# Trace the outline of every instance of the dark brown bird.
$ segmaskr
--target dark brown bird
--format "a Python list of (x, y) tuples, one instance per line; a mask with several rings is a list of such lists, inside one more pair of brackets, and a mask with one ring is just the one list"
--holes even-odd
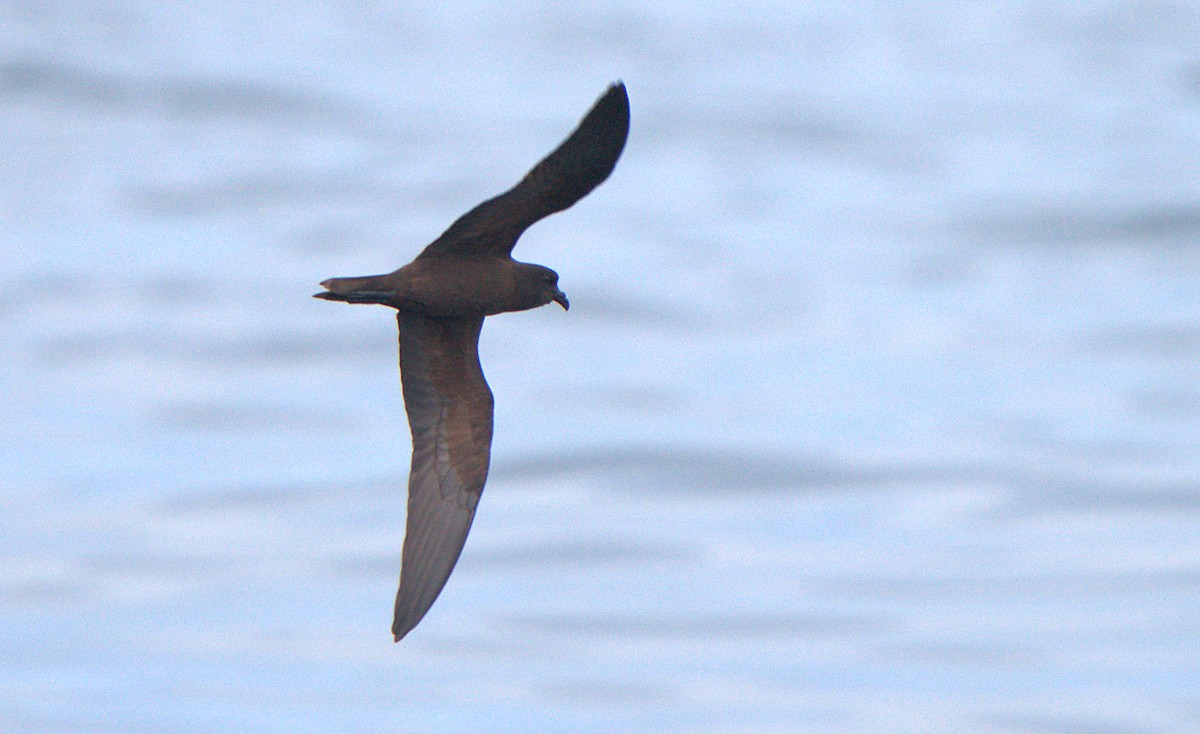
[(567, 297), (558, 287), (558, 273), (546, 267), (514, 261), (510, 253), (523, 231), (540, 219), (569, 207), (609, 177), (623, 149), (629, 128), (629, 105), (623, 83), (612, 85), (582, 120), (576, 130), (511, 189), (480, 204), (457, 220), (409, 264), (387, 275), (329, 279), (320, 284), (327, 290), (314, 296), (327, 300), (386, 305), (398, 310), (402, 390), (413, 441), (406, 530), (392, 632), (398, 642), (422, 619), (446, 583), (463, 548), (488, 472), (493, 423), (493, 397), (479, 363), (478, 340), (485, 316), (534, 308), (553, 302), (569, 309)]

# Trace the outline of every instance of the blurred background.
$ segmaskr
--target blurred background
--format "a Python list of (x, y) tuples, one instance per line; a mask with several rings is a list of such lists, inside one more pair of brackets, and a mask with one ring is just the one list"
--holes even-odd
[[(16, 732), (1194, 732), (1200, 729), (1200, 50), (1200, 10), (1189, 2), (922, 2), (582, 3), (23, 2), (0, 5), (0, 467), (0, 729)], [(612, 178), (577, 206), (530, 229), (514, 254), (557, 269), (573, 306), (489, 318), (480, 349), (497, 401), (493, 472), (459, 568), (423, 624), (398, 646), (388, 636), (399, 559), (409, 452), (391, 312), (312, 300), (322, 278), (389, 271), (408, 261), (460, 213), (507, 188), (566, 135), (610, 81), (625, 80), (634, 112), (630, 141)]]

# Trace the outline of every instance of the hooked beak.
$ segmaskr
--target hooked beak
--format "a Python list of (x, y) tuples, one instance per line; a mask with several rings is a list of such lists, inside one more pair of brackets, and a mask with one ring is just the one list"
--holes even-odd
[(552, 301), (557, 303), (565, 310), (569, 310), (569, 302), (565, 293), (560, 290), (557, 290), (552, 298)]

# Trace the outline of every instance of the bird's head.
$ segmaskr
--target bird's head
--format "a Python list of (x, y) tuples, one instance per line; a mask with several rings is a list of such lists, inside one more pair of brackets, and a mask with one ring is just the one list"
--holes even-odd
[(517, 263), (518, 281), (518, 290), (521, 296), (523, 308), (534, 308), (553, 302), (557, 303), (565, 310), (569, 310), (569, 302), (566, 295), (558, 286), (558, 274), (552, 269), (538, 265), (523, 263)]

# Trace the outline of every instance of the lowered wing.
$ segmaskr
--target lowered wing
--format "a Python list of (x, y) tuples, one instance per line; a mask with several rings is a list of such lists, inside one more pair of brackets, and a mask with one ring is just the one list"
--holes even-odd
[(480, 367), (477, 342), (484, 318), (434, 319), (400, 311), (398, 318), (400, 341), (400, 362), (404, 399), (412, 435), (413, 447), (400, 584), (396, 599), (392, 631), (397, 642), (421, 621), (446, 583), (461, 553), (486, 479), (492, 434), (493, 398)]

